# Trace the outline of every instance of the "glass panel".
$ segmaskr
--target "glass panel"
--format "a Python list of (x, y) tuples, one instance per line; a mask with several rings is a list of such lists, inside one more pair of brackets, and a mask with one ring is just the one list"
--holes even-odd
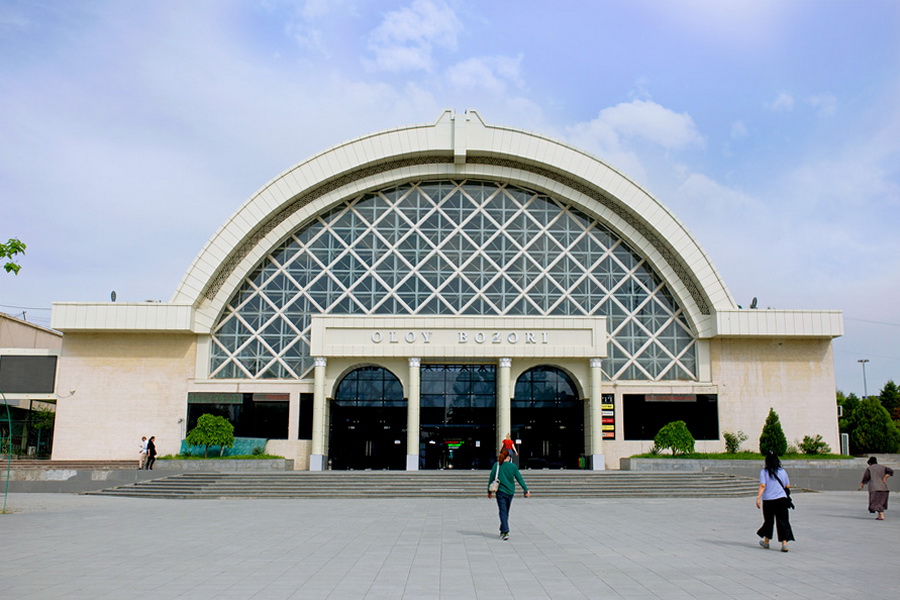
[[(506, 184), (484, 181), (431, 181), (406, 184), (353, 198), (304, 225), (270, 252), (235, 291), (214, 330), (210, 366), (213, 377), (248, 377), (236, 364), (244, 365), (252, 378), (292, 378), (305, 376), (311, 366), (308, 348), (310, 314), (325, 312), (337, 314), (510, 315), (592, 315), (608, 317), (612, 378), (696, 379), (694, 336), (673, 296), (646, 262), (605, 226), (562, 201)], [(635, 360), (654, 375), (630, 363)]]

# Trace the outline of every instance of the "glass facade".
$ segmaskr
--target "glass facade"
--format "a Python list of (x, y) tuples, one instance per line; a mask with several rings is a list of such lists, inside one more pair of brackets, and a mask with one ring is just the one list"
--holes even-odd
[(650, 264), (604, 224), (561, 199), (494, 181), (415, 181), (353, 198), (314, 218), (273, 249), (247, 277), (228, 302), (213, 331), (210, 358), (210, 377), (229, 379), (295, 379), (304, 377), (313, 368), (309, 347), (311, 314), (410, 315), (600, 316), (608, 318), (609, 342), (605, 369), (612, 380), (696, 380), (696, 339), (679, 305)]

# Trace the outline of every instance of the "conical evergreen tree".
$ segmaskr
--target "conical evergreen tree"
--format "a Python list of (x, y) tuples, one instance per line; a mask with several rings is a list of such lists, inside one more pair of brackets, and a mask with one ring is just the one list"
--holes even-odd
[(860, 402), (859, 406), (853, 411), (852, 422), (853, 426), (851, 437), (854, 452), (863, 454), (872, 453), (894, 453), (900, 449), (900, 432), (892, 421), (888, 412), (882, 405), (878, 397), (868, 397)]
[(900, 418), (900, 394), (900, 390), (893, 380), (889, 380), (881, 391), (879, 398), (881, 403), (893, 418)]
[(770, 407), (759, 441), (759, 450), (761, 454), (765, 455), (772, 452), (778, 456), (784, 455), (787, 451), (787, 441), (780, 423), (780, 419), (773, 409)]

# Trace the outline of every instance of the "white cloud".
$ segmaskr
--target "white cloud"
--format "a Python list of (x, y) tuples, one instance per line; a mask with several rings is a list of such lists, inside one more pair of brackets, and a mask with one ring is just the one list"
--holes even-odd
[(574, 126), (569, 130), (572, 136), (590, 144), (611, 150), (621, 149), (624, 143), (630, 140), (643, 140), (667, 149), (680, 149), (691, 146), (703, 146), (704, 140), (698, 131), (692, 118), (686, 113), (677, 113), (652, 101), (644, 100), (635, 100), (601, 110), (597, 118)]
[(789, 112), (793, 110), (795, 102), (793, 96), (786, 92), (780, 92), (774, 101), (765, 105), (770, 110), (777, 112)]
[(368, 39), (368, 48), (374, 55), (374, 60), (366, 62), (368, 66), (374, 70), (393, 71), (432, 70), (434, 63), (432, 53), (435, 47), (455, 49), (458, 34), (462, 27), (454, 12), (444, 2), (433, 0), (414, 0), (409, 6), (386, 14), (384, 19), (378, 27), (373, 30)]
[(816, 112), (819, 117), (830, 117), (835, 115), (837, 111), (837, 100), (834, 96), (827, 94), (810, 96), (807, 100), (809, 104)]
[(523, 87), (523, 81), (521, 73), (522, 56), (515, 58), (503, 56), (495, 56), (493, 57), (481, 57), (468, 59), (449, 68), (447, 73), (449, 81), (455, 88), (470, 89), (484, 89), (496, 93), (505, 92), (510, 84), (516, 87)]

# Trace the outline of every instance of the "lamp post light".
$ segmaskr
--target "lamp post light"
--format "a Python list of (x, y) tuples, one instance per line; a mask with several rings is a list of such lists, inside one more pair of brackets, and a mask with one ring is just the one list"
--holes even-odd
[(868, 397), (867, 391), (866, 372), (865, 366), (869, 361), (869, 359), (858, 359), (858, 363), (862, 364), (863, 379), (864, 385), (864, 394), (863, 399)]

